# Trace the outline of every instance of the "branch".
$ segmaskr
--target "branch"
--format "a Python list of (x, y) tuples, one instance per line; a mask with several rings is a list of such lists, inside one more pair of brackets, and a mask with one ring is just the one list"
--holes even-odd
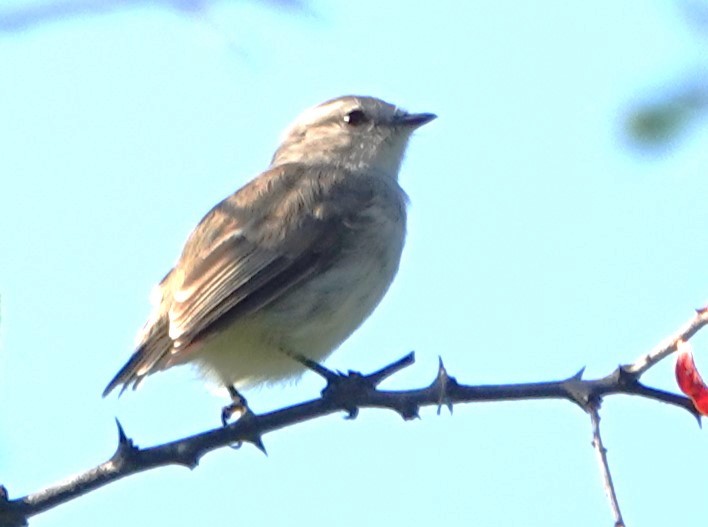
[[(597, 405), (605, 396), (617, 394), (633, 395), (669, 404), (686, 410), (700, 421), (700, 415), (689, 398), (646, 386), (639, 382), (639, 377), (651, 367), (674, 351), (679, 340), (686, 341), (708, 322), (708, 310), (703, 309), (661, 345), (632, 364), (620, 367), (605, 377), (587, 380), (582, 378), (583, 370), (566, 379), (548, 382), (472, 386), (460, 384), (446, 372), (441, 360), (435, 380), (426, 388), (397, 391), (378, 390), (377, 384), (415, 361), (412, 353), (372, 374), (364, 375), (350, 371), (347, 375), (322, 369), (317, 372), (328, 380), (320, 398), (268, 413), (258, 415), (248, 412), (233, 424), (153, 447), (138, 448), (118, 423), (119, 446), (109, 460), (83, 473), (33, 494), (10, 500), (4, 487), (0, 486), (0, 527), (15, 527), (27, 524), (28, 518), (130, 475), (167, 465), (179, 465), (193, 469), (206, 453), (221, 447), (248, 442), (263, 450), (262, 436), (282, 428), (344, 410), (353, 418), (360, 408), (381, 408), (393, 410), (407, 420), (417, 418), (421, 407), (446, 405), (450, 408), (456, 403), (537, 399), (564, 399), (575, 403), (592, 416), (597, 413)], [(597, 427), (596, 446), (604, 451)]]
[(696, 315), (688, 321), (671, 336), (663, 341), (648, 353), (639, 358), (633, 363), (623, 367), (626, 373), (639, 377), (656, 364), (677, 350), (678, 341), (687, 341), (692, 337), (703, 327), (708, 323), (708, 306), (696, 310)]
[(626, 527), (621, 513), (619, 503), (616, 494), (607, 458), (607, 450), (603, 444), (600, 431), (599, 401), (598, 404), (593, 406), (589, 411), (591, 419), (593, 439), (592, 444), (595, 449), (603, 478), (603, 484), (610, 503), (615, 522), (615, 527)]

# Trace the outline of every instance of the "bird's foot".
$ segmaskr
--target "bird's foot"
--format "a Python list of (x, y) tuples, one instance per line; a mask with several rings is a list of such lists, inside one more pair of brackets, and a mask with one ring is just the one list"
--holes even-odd
[[(359, 406), (372, 403), (377, 393), (377, 386), (385, 379), (401, 369), (413, 363), (414, 359), (412, 353), (385, 367), (371, 374), (364, 375), (359, 372), (350, 370), (348, 372), (334, 371), (328, 369), (318, 363), (299, 354), (289, 353), (291, 357), (299, 362), (304, 366), (324, 378), (327, 384), (321, 393), (324, 400), (336, 407), (340, 408), (347, 412), (346, 419), (354, 419), (358, 414)], [(396, 410), (406, 419), (417, 417), (417, 408), (402, 408)]]
[(228, 426), (229, 423), (235, 414), (238, 414), (236, 419), (243, 417), (246, 414), (251, 412), (249, 408), (246, 400), (236, 389), (233, 385), (228, 385), (227, 389), (232, 400), (232, 403), (223, 407), (221, 413), (221, 420), (224, 427)]

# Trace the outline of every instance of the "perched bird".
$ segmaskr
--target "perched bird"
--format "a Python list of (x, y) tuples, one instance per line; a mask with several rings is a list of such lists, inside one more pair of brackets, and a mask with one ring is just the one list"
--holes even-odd
[(240, 396), (238, 389), (297, 376), (306, 369), (299, 357), (319, 363), (356, 330), (380, 302), (397, 272), (405, 238), (407, 196), (396, 180), (411, 132), (437, 117), (429, 113), (410, 113), (373, 97), (345, 96), (321, 104), (302, 113), (285, 133), (268, 169), (208, 212), (188, 237), (180, 258), (155, 289), (152, 314), (138, 336), (136, 351), (105, 389), (104, 397), (116, 387), (136, 387), (147, 375), (186, 363), (194, 363), (209, 377), (228, 389), (236, 402)]

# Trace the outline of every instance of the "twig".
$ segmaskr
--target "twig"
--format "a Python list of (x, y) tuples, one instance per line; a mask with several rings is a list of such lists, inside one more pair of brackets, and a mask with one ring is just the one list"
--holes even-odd
[(623, 370), (627, 373), (638, 377), (642, 375), (653, 366), (677, 350), (677, 342), (682, 341), (687, 341), (708, 323), (708, 306), (696, 310), (696, 314), (672, 335), (663, 341), (648, 353), (637, 359), (634, 363), (624, 366)]
[(610, 504), (615, 521), (615, 527), (626, 527), (621, 513), (607, 458), (607, 450), (602, 441), (600, 429), (599, 402), (591, 406), (588, 412), (591, 418), (593, 439), (592, 444), (595, 450), (603, 479), (603, 485)]

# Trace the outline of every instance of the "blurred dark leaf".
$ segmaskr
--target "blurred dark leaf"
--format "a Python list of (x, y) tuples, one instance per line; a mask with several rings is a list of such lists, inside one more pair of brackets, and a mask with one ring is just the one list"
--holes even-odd
[(678, 3), (679, 8), (682, 10), (684, 17), (688, 25), (703, 35), (708, 36), (708, 2), (705, 0), (680, 0)]
[[(26, 2), (24, 6), (0, 7), (0, 31), (18, 31), (39, 24), (74, 16), (88, 15), (106, 13), (132, 7), (145, 6), (156, 6), (188, 14), (205, 12), (212, 6), (216, 4), (234, 0), (33, 0)], [(290, 11), (300, 11), (304, 9), (306, 0), (250, 0), (254, 3), (259, 3), (271, 9), (286, 9)]]
[(657, 101), (640, 105), (629, 111), (626, 120), (626, 131), (629, 138), (635, 146), (653, 149), (664, 148), (670, 146), (696, 122), (698, 118), (704, 116), (708, 107), (708, 85), (697, 87), (692, 87), (663, 97)]
[[(703, 117), (708, 113), (708, 80), (705, 73), (698, 73), (690, 82), (676, 82), (655, 96), (653, 101), (635, 104), (624, 116), (624, 134), (634, 147), (659, 152), (672, 147)], [(675, 5), (679, 9), (687, 27), (691, 28), (701, 37), (708, 36), (708, 0), (675, 0)]]

